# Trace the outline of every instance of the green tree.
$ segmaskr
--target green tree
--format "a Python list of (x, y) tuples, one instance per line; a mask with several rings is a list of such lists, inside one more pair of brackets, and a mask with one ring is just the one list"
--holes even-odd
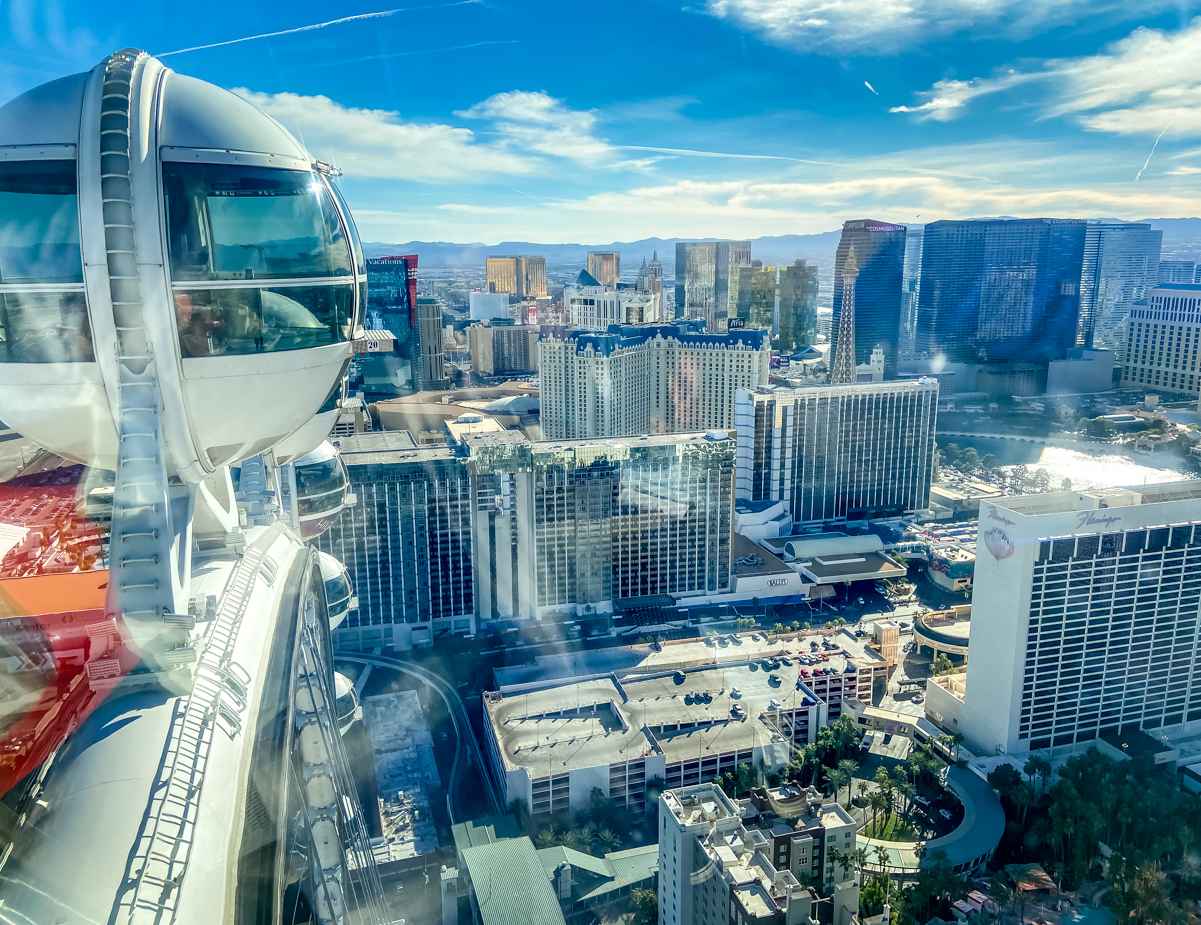
[[(1052, 767), (1049, 761), (1039, 755), (1031, 755), (1025, 763), (1022, 771), (1026, 776), (1029, 784), (1039, 797), (1045, 791), (1046, 785), (1052, 771)], [(1035, 786), (1036, 778), (1039, 783)]]
[(848, 787), (847, 800), (849, 802), (853, 795), (852, 786), (854, 779), (854, 775), (858, 769), (858, 763), (850, 759), (843, 759), (838, 762), (837, 768), (839, 772), (845, 776)]
[(842, 787), (848, 784), (851, 779), (850, 775), (836, 769), (830, 771), (827, 776), (833, 790), (834, 799), (837, 801), (841, 792)]
[(952, 673), (955, 669), (954, 664), (945, 653), (939, 652), (935, 656), (932, 666), (932, 674), (935, 676), (940, 676)]
[(887, 805), (887, 799), (881, 789), (877, 788), (872, 790), (868, 797), (868, 806), (871, 811), (872, 815), (871, 821), (869, 827), (873, 832), (877, 831), (878, 819), (880, 813), (886, 811)]
[(1155, 864), (1143, 864), (1138, 866), (1122, 867), (1114, 883), (1115, 900), (1120, 921), (1127, 921), (1139, 925), (1182, 925), (1190, 919), (1184, 909), (1173, 900), (1170, 885), (1164, 872)]
[(657, 896), (655, 890), (644, 888), (638, 888), (631, 891), (629, 899), (634, 919), (634, 925), (655, 925), (658, 919), (658, 909)]

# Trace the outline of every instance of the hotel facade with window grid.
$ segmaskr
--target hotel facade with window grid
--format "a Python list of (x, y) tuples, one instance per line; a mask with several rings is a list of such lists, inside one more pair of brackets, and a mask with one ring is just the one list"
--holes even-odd
[(959, 729), (970, 747), (988, 753), (1074, 745), (1129, 727), (1160, 732), (1201, 726), (1201, 683), (1199, 606), (1201, 602), (1201, 483), (1187, 481), (1138, 488), (1056, 493), (1010, 499), (985, 506), (981, 511), (966, 692)]
[(734, 404), (738, 445), (737, 492), (739, 499), (784, 501), (795, 523), (897, 516), (927, 508), (933, 469), (938, 383), (931, 379), (790, 389), (771, 387), (739, 391)]
[(734, 424), (734, 398), (736, 390), (767, 384), (770, 372), (769, 334), (765, 331), (741, 330), (708, 335), (699, 321), (685, 321), (667, 325), (613, 325), (604, 333), (559, 329), (545, 330), (539, 345), (539, 366), (541, 397), (541, 425), (546, 438), (557, 439), (696, 432), (711, 429), (731, 429)]
[(528, 442), (520, 433), (510, 432), (467, 438), (473, 492), (476, 607), (480, 621), (539, 618), (552, 615), (610, 612), (615, 600), (656, 595), (688, 596), (728, 591), (732, 568), (734, 440), (724, 432), (600, 440)]
[(471, 538), (471, 488), (466, 467), (447, 447), (417, 448), (404, 432), (386, 432), (342, 438), (340, 452), (358, 503), (340, 513), (328, 531), (315, 540), (318, 548), (343, 562), (359, 602), (358, 612), (352, 612), (335, 635), (339, 648), (364, 649), (379, 645), (404, 649), (431, 642), (434, 634), (471, 632), (474, 628)]
[(1201, 285), (1187, 284), (1165, 284), (1153, 289), (1148, 303), (1136, 305), (1130, 310), (1127, 320), (1126, 350), (1121, 383), (1123, 387), (1150, 388), (1195, 395), (1201, 392)]

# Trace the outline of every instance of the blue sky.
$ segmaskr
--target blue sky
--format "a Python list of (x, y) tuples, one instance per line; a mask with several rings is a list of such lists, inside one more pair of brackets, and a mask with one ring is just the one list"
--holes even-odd
[[(165, 57), (170, 67), (242, 92), (291, 128), (316, 155), (342, 166), (348, 196), (367, 240), (607, 242), (651, 236), (745, 236), (822, 231), (861, 215), (906, 222), (992, 214), (1140, 217), (1201, 215), (1201, 4), (1139, 0), (597, 0), (391, 0), (399, 6), (295, 0), (287, 5), (217, 0), (195, 3), (12, 0), (2, 8), (1, 90), (6, 97), (55, 76), (91, 66), (111, 49), (135, 45), (157, 54), (214, 44)], [(346, 21), (289, 32), (339, 18)]]

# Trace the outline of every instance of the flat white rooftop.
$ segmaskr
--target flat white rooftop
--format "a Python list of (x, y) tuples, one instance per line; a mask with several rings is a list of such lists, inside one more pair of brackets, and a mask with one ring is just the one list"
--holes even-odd
[(1109, 508), (1132, 507), (1143, 505), (1186, 500), (1201, 500), (1201, 480), (1183, 480), (1143, 486), (1084, 490), (1009, 497), (989, 502), (997, 509), (1027, 516), (1034, 516), (1081, 512)]

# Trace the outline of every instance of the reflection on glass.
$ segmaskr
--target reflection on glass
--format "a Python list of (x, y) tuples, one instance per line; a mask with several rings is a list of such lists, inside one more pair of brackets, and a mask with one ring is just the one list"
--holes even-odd
[(77, 215), (75, 162), (67, 160), (0, 163), (0, 283), (82, 283), (82, 268)]
[(174, 294), (181, 353), (184, 358), (261, 353), (311, 348), (347, 341), (351, 335), (354, 287), (350, 284), (334, 286), (177, 290)]
[(80, 291), (56, 292), (8, 292), (0, 293), (0, 362), (19, 363), (47, 363), (90, 362), (95, 360), (84, 293)]
[(307, 171), (214, 164), (164, 163), (163, 169), (172, 278), (176, 281), (276, 278), (338, 277), (352, 275), (351, 253), (328, 187), (315, 175)]
[[(357, 229), (353, 221), (348, 224), (356, 269), (361, 276), (366, 277), (366, 266), (365, 255)], [(336, 183), (330, 181), (329, 185), (344, 215), (349, 218), (351, 211), (342, 194), (340, 189)]]

